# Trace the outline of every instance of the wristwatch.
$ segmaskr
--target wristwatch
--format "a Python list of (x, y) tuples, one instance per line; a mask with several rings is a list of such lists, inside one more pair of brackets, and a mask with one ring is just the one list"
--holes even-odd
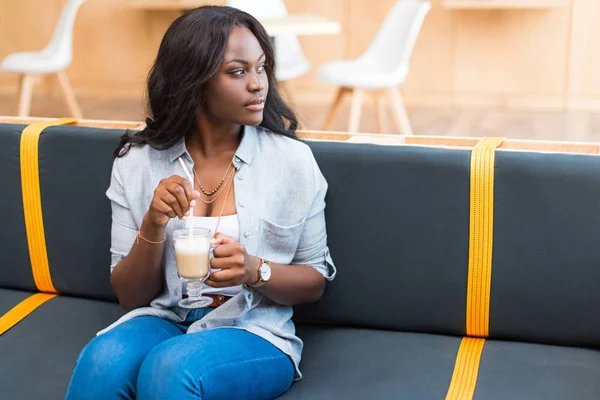
[(258, 281), (256, 284), (250, 285), (249, 286), (254, 288), (258, 288), (266, 284), (270, 278), (271, 276), (271, 270), (270, 266), (267, 261), (261, 258), (259, 266), (257, 270), (258, 276)]

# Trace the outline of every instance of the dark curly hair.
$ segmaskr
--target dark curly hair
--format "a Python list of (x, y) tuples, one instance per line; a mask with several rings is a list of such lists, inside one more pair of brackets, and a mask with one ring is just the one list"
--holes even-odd
[(275, 75), (275, 56), (271, 39), (261, 24), (249, 14), (232, 7), (210, 6), (203, 6), (187, 12), (172, 23), (164, 35), (155, 61), (150, 71), (147, 81), (147, 112), (150, 117), (146, 119), (146, 128), (136, 133), (129, 131), (122, 135), (120, 142), (112, 155), (116, 158), (126, 154), (131, 145), (147, 144), (156, 149), (167, 149), (195, 131), (198, 113), (202, 109), (204, 102), (204, 87), (219, 70), (224, 56), (230, 33), (235, 26), (247, 27), (254, 35), (264, 51), (266, 62), (265, 68), (269, 84), (261, 125), (273, 132), (295, 138), (298, 122), (294, 113), (280, 96)]

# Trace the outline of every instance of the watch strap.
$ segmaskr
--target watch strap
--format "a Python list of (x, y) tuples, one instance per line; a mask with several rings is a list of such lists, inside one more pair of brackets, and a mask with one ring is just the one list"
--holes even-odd
[(262, 279), (261, 271), (262, 267), (266, 262), (264, 259), (260, 258), (259, 257), (260, 263), (257, 269), (258, 280), (256, 284), (247, 285), (253, 288), (258, 288), (266, 284), (266, 281)]

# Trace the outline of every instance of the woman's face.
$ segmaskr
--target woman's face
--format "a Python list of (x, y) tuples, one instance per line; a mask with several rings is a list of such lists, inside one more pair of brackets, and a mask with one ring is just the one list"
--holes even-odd
[(207, 84), (205, 94), (206, 98), (204, 107), (202, 111), (212, 120), (238, 124), (255, 126), (261, 123), (263, 118), (263, 111), (268, 90), (268, 80), (265, 68), (265, 55), (257, 39), (248, 28), (235, 26), (229, 36), (226, 52), (219, 71)]

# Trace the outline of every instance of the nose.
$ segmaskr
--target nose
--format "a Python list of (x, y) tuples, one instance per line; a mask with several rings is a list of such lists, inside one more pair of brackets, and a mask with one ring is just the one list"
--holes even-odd
[(250, 74), (249, 73), (248, 85), (247, 85), (249, 93), (250, 92), (259, 92), (263, 90), (264, 90), (264, 86), (265, 86), (261, 78), (258, 73), (254, 72)]

